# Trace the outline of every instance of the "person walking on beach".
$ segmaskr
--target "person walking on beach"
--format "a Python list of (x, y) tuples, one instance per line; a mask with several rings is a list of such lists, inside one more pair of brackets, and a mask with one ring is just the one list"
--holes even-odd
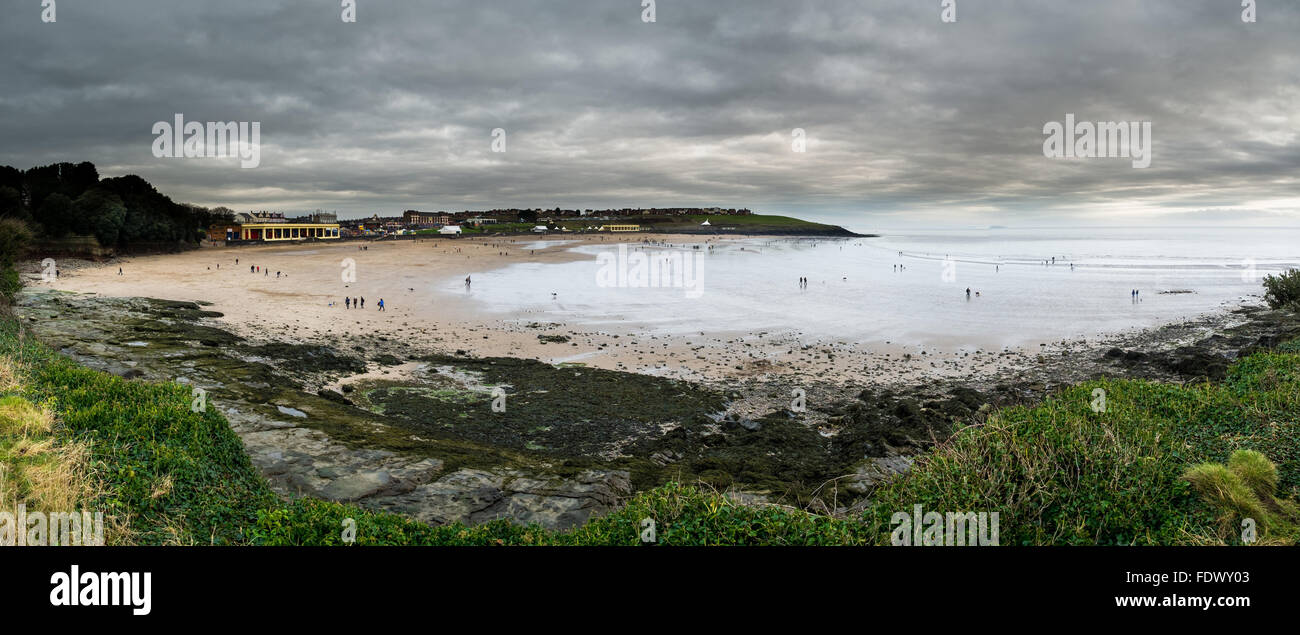
[(383, 299), (381, 297), (378, 302), (378, 310), (382, 313), (385, 309), (385, 307)]
[(969, 300), (971, 296), (971, 289), (967, 287), (965, 291), (966, 297)]
[(119, 271), (118, 274), (119, 276), (123, 275), (123, 271), (121, 267), (119, 267)]
[(350, 309), (351, 307), (351, 302), (350, 297), (345, 297), (345, 309)]
[(471, 285), (471, 276), (467, 275), (466, 279), (465, 280), (465, 285), (467, 290), (470, 289)]
[(360, 308), (364, 309), (365, 301), (364, 297), (360, 297)]

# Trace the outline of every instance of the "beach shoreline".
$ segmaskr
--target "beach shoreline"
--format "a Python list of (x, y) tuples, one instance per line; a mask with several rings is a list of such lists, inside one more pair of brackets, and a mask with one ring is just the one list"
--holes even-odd
[[(432, 239), (202, 248), (177, 254), (133, 256), (101, 262), (67, 259), (58, 261), (60, 274), (56, 280), (43, 280), (39, 262), (26, 262), (23, 268), (28, 286), (112, 297), (141, 297), (203, 303), (221, 314), (220, 325), (248, 340), (333, 346), (361, 340), (399, 352), (406, 348), (483, 357), (514, 357), (556, 364), (568, 363), (721, 385), (750, 380), (881, 386), (937, 379), (992, 377), (1032, 367), (1042, 355), (1065, 355), (1138, 333), (1144, 329), (1086, 337), (1033, 342), (1013, 347), (973, 346), (961, 341), (920, 344), (886, 336), (875, 342), (851, 342), (842, 338), (805, 336), (795, 328), (774, 331), (715, 328), (692, 336), (659, 333), (632, 322), (594, 326), (574, 324), (546, 313), (503, 317), (437, 288), (446, 281), (516, 265), (541, 266), (595, 259), (573, 247), (626, 244), (632, 236), (569, 235), (536, 237)], [(635, 239), (653, 244), (706, 249), (747, 238), (673, 234), (637, 234)], [(364, 310), (344, 308), (344, 296), (368, 301)], [(356, 283), (340, 280), (351, 265)], [(1186, 317), (1200, 321), (1226, 312)], [(385, 299), (386, 311), (375, 310), (379, 299)]]

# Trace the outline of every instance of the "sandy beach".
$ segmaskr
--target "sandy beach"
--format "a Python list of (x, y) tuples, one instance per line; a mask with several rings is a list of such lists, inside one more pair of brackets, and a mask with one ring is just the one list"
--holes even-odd
[[(589, 236), (474, 238), (267, 245), (233, 248), (211, 246), (178, 254), (128, 257), (104, 263), (61, 261), (58, 280), (42, 282), (33, 263), (28, 269), (28, 284), (109, 297), (146, 297), (211, 303), (209, 309), (222, 313), (221, 325), (248, 339), (347, 346), (352, 339), (372, 347), (466, 353), (482, 357), (519, 357), (719, 383), (735, 379), (782, 378), (861, 385), (996, 373), (1029, 363), (1041, 350), (963, 350), (881, 343), (868, 348), (848, 342), (761, 331), (702, 331), (693, 337), (655, 334), (633, 322), (592, 328), (569, 324), (540, 310), (533, 320), (487, 316), (466, 297), (450, 297), (434, 288), (439, 281), (459, 279), (521, 263), (556, 264), (590, 257), (570, 250), (584, 244), (640, 244), (642, 240), (678, 246), (732, 240), (708, 236), (639, 234), (635, 237)], [(365, 298), (365, 309), (346, 309), (343, 297)], [(355, 263), (355, 282), (342, 281), (349, 259)], [(381, 298), (386, 310), (377, 310)]]

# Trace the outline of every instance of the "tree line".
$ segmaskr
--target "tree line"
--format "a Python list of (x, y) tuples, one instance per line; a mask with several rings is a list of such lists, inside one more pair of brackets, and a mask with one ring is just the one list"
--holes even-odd
[(61, 238), (71, 234), (95, 236), (101, 246), (128, 249), (134, 244), (144, 242), (157, 243), (170, 242), (199, 244), (209, 224), (232, 221), (234, 212), (225, 208), (212, 209), (177, 203), (159, 192), (141, 177), (133, 175), (101, 179), (93, 163), (85, 162), (79, 164), (61, 163), (21, 171), (9, 166), (0, 166), (0, 218), (15, 218), (29, 224), (38, 237)]
[(0, 166), (0, 295), (9, 295), (16, 290), (17, 275), (13, 270), (13, 263), (21, 257), (24, 246), (33, 241), (64, 238), (70, 235), (93, 235), (101, 246), (125, 251), (140, 245), (172, 244), (182, 247), (201, 243), (210, 224), (233, 221), (234, 211), (221, 207), (213, 209), (174, 202), (142, 178), (134, 175), (101, 179), (95, 166), (89, 162), (75, 164), (67, 162), (21, 170), (10, 166)]

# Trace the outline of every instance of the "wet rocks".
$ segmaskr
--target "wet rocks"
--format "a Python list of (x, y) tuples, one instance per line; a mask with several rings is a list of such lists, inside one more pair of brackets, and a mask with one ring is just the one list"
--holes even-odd
[(242, 350), (252, 356), (291, 366), (295, 373), (340, 373), (349, 374), (365, 372), (366, 367), (365, 362), (354, 357), (339, 354), (331, 348), (317, 345), (281, 343), (277, 342), (257, 345), (245, 345)]
[(631, 490), (628, 472), (590, 470), (565, 479), (532, 475), (515, 470), (495, 471), (463, 469), (421, 486), (394, 500), (395, 507), (422, 521), (434, 524), (457, 522), (477, 524), (503, 518), (519, 524), (535, 523), (552, 529), (568, 529), (581, 525), (593, 516), (613, 511)]
[[(354, 403), (341, 393), (337, 391), (326, 389), (317, 390), (317, 395), (339, 404), (346, 405), (351, 405)], [(344, 386), (342, 390), (349, 392), (353, 389), (349, 386)]]
[(1177, 349), (1160, 360), (1160, 364), (1172, 371), (1187, 377), (1203, 377), (1213, 380), (1219, 380), (1226, 377), (1229, 360), (1225, 357), (1205, 350), (1189, 346), (1185, 346)]
[(351, 502), (381, 493), (393, 484), (392, 476), (386, 471), (379, 470), (361, 472), (333, 479), (320, 492), (321, 497), (330, 500)]
[[(353, 406), (351, 398), (333, 390), (303, 391), (303, 384), (315, 387), (319, 376), (365, 371), (366, 362), (328, 347), (280, 343), (250, 344), (220, 329), (186, 320), (205, 318), (195, 305), (135, 298), (110, 298), (48, 292), (24, 295), (21, 309), (41, 339), (90, 367), (129, 377), (180, 381), (209, 391), (209, 405), (220, 408), (244, 444), (246, 453), (276, 492), (285, 497), (308, 496), (406, 514), (433, 522), (460, 521), (472, 524), (500, 517), (552, 528), (573, 526), (596, 514), (612, 510), (630, 489), (627, 471), (563, 466), (557, 474), (545, 464), (499, 453), (496, 448), (405, 425), (405, 419), (380, 416)], [(644, 380), (656, 385), (648, 391), (641, 382), (627, 382), (613, 404), (604, 404), (600, 388), (620, 380), (621, 374), (602, 375), (583, 369), (560, 370), (545, 364), (505, 360), (501, 362), (455, 359), (457, 363), (476, 363), (475, 373), (525, 371), (531, 391), (523, 399), (543, 400), (536, 413), (544, 422), (521, 421), (520, 432), (545, 435), (555, 423), (591, 420), (556, 432), (560, 435), (583, 435), (607, 422), (577, 411), (556, 412), (545, 400), (556, 399), (598, 410), (607, 417), (620, 414), (626, 424), (657, 431), (661, 421), (653, 415), (641, 417), (631, 397), (666, 400), (684, 397), (684, 385), (666, 380)], [(511, 402), (522, 415), (529, 414), (525, 403)], [(564, 395), (548, 397), (549, 390), (563, 386)], [(349, 384), (342, 391), (360, 397)], [(380, 354), (376, 362), (396, 361)]]
[(551, 529), (564, 529), (580, 525), (593, 515), (614, 510), (631, 489), (627, 472), (588, 470), (568, 478), (520, 469), (485, 469), (463, 468), (444, 475), (444, 462), (438, 459), (413, 457), (383, 450), (354, 448), (332, 441), (327, 434), (283, 422), (266, 423), (233, 411), (227, 415), (243, 439), (250, 457), (278, 493), (287, 496), (308, 496), (401, 513), (431, 524), (459, 522), (471, 525), (503, 518), (522, 524), (535, 523)]
[(868, 494), (879, 485), (890, 480), (896, 476), (905, 472), (913, 465), (913, 458), (901, 455), (868, 458), (858, 465), (853, 475), (848, 478), (845, 488), (852, 492), (863, 494)]
[(396, 366), (401, 364), (403, 361), (394, 355), (385, 353), (373, 357), (371, 361), (382, 366)]
[(650, 455), (649, 460), (656, 465), (661, 466), (665, 466), (675, 462), (683, 458), (681, 454), (671, 450), (665, 450), (667, 451), (655, 452)]

